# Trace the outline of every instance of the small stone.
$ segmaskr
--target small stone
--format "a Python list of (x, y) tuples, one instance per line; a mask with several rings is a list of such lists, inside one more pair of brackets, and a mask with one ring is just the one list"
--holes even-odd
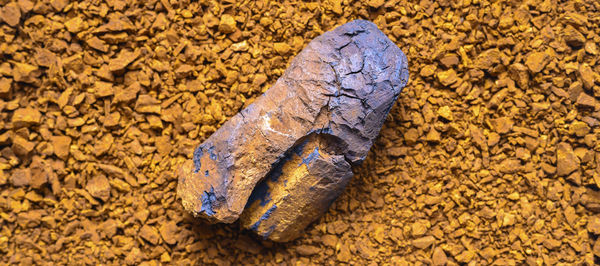
[(29, 169), (15, 169), (12, 174), (10, 178), (10, 181), (12, 185), (18, 187), (23, 186), (27, 186), (30, 184), (32, 176), (31, 175), (31, 170)]
[(160, 261), (163, 263), (167, 263), (171, 262), (171, 258), (168, 252), (164, 252), (161, 254)]
[(542, 243), (547, 249), (551, 250), (556, 249), (560, 247), (562, 243), (562, 241), (551, 238), (547, 238), (543, 240)]
[(519, 200), (520, 197), (518, 192), (514, 192), (510, 194), (506, 197), (509, 199), (515, 201)]
[(503, 173), (507, 173), (510, 174), (518, 172), (521, 168), (521, 163), (518, 159), (512, 158), (507, 158), (500, 163), (499, 167), (499, 171)]
[(15, 135), (13, 138), (13, 142), (12, 149), (15, 154), (25, 156), (31, 153), (35, 147), (35, 143), (31, 142), (24, 138), (19, 135)]
[(140, 95), (135, 105), (135, 109), (137, 112), (144, 113), (152, 113), (159, 114), (160, 116), (161, 108), (160, 101), (157, 100), (153, 97), (149, 95)]
[(167, 244), (172, 245), (176, 243), (177, 241), (177, 226), (175, 222), (171, 221), (162, 224), (159, 229), (160, 234), (162, 238)]
[(104, 232), (104, 235), (108, 238), (110, 238), (114, 236), (117, 232), (118, 226), (117, 222), (113, 219), (109, 219), (105, 221), (100, 225), (100, 229)]
[(459, 262), (463, 263), (467, 263), (471, 262), (476, 255), (473, 251), (466, 250), (459, 254), (460, 255), (455, 256), (455, 259)]
[(41, 72), (37, 66), (32, 65), (24, 63), (16, 63), (14, 64), (13, 75), (14, 81), (20, 82), (31, 83), (36, 82), (37, 78), (41, 73)]
[(18, 0), (17, 2), (20, 8), (22, 13), (27, 13), (33, 9), (34, 5), (34, 4), (32, 1), (28, 0)]
[(56, 64), (57, 60), (57, 56), (52, 52), (47, 49), (36, 49), (36, 52), (34, 58), (35, 58), (35, 62), (40, 66), (48, 67), (48, 68)]
[(581, 107), (588, 108), (595, 108), (596, 104), (596, 99), (593, 97), (583, 92), (581, 92), (578, 97), (576, 101), (576, 104)]
[(571, 46), (577, 48), (582, 47), (586, 40), (585, 36), (578, 31), (572, 26), (568, 25), (564, 28), (563, 33), (563, 37), (566, 43)]
[(505, 213), (502, 220), (502, 226), (506, 227), (507, 226), (511, 226), (515, 224), (516, 220), (516, 216), (514, 214), (510, 213)]
[(493, 125), (496, 132), (500, 134), (505, 134), (511, 131), (514, 124), (514, 123), (511, 118), (505, 117), (501, 117), (496, 119), (495, 118), (492, 122), (492, 126)]
[(367, 4), (371, 7), (374, 8), (378, 8), (382, 6), (385, 2), (384, 0), (369, 0)]
[(458, 78), (456, 73), (453, 69), (449, 69), (449, 70), (438, 72), (437, 77), (440, 83), (445, 86), (449, 86), (457, 82)]
[(579, 65), (578, 72), (579, 76), (581, 79), (585, 88), (589, 90), (591, 90), (595, 84), (596, 76), (597, 75), (588, 64), (584, 63)]
[(232, 50), (237, 52), (241, 52), (246, 51), (249, 49), (248, 43), (245, 39), (244, 41), (232, 44), (231, 47)]
[(91, 38), (86, 40), (86, 43), (91, 47), (99, 51), (104, 52), (108, 52), (109, 46), (102, 40), (94, 36), (94, 37)]
[(13, 27), (17, 26), (19, 24), (21, 16), (21, 12), (19, 7), (17, 3), (15, 2), (11, 2), (6, 4), (0, 10), (0, 19), (10, 26)]
[(591, 130), (587, 123), (579, 121), (574, 121), (569, 127), (569, 132), (579, 137), (583, 137), (587, 135), (590, 131)]
[(158, 244), (160, 239), (160, 235), (159, 234), (155, 228), (149, 225), (145, 225), (140, 229), (139, 236), (154, 245)]
[(587, 41), (589, 42), (586, 42), (584, 49), (586, 52), (592, 55), (597, 55), (598, 53), (598, 51), (596, 43), (592, 41)]
[(426, 136), (426, 141), (433, 142), (438, 142), (441, 140), (441, 136), (439, 132), (437, 131), (432, 127), (429, 131)]
[(113, 95), (113, 90), (112, 83), (100, 81), (96, 81), (93, 87), (95, 91), (95, 95), (100, 98), (103, 97), (105, 97)]
[(36, 109), (30, 108), (22, 108), (15, 110), (12, 117), (12, 123), (14, 128), (29, 127), (29, 126), (38, 125), (41, 121), (42, 114)]
[(118, 125), (121, 117), (121, 114), (118, 112), (113, 112), (106, 116), (104, 120), (104, 126), (107, 127), (114, 127)]
[(446, 265), (447, 261), (448, 261), (447, 257), (445, 253), (441, 247), (436, 247), (433, 252), (432, 257), (432, 261), (433, 265), (438, 266)]
[(411, 228), (411, 232), (413, 236), (418, 237), (424, 235), (427, 231), (428, 229), (427, 224), (430, 222), (426, 220), (419, 220), (412, 224)]
[(529, 69), (532, 73), (537, 73), (543, 70), (544, 67), (549, 63), (550, 59), (549, 55), (544, 52), (533, 52), (528, 55), (526, 59), (525, 64)]
[(6, 97), (10, 94), (12, 85), (12, 80), (7, 78), (0, 78), (0, 97)]
[(423, 77), (427, 77), (431, 76), (435, 73), (436, 67), (435, 65), (425, 65), (420, 71), (420, 75)]
[(557, 161), (557, 176), (564, 176), (568, 175), (579, 168), (580, 164), (580, 160), (575, 154), (570, 144), (565, 142), (562, 142), (557, 145), (556, 151)]
[(77, 33), (83, 30), (84, 28), (84, 22), (82, 18), (78, 16), (77, 16), (75, 17), (74, 17), (65, 22), (65, 27), (67, 30), (68, 31), (72, 33)]
[(455, 118), (454, 117), (452, 111), (449, 106), (443, 106), (439, 108), (437, 112), (438, 115), (446, 120), (451, 121)]
[(108, 66), (108, 69), (113, 72), (120, 72), (124, 70), (127, 66), (139, 57), (140, 53), (138, 50), (134, 51), (133, 52), (129, 50), (124, 49), (116, 56), (118, 57), (110, 59)]
[(128, 86), (127, 88), (123, 89), (117, 90), (114, 97), (114, 101), (115, 103), (124, 102), (129, 102), (135, 99), (136, 99), (137, 95), (141, 89), (141, 86), (139, 82), (134, 82), (134, 83)]
[(594, 215), (589, 218), (587, 226), (587, 230), (592, 233), (598, 235), (600, 235), (600, 215)]
[(273, 47), (275, 51), (276, 52), (281, 55), (286, 55), (290, 52), (291, 48), (287, 43), (277, 42), (279, 43), (274, 43)]
[(53, 146), (54, 152), (56, 156), (64, 160), (68, 158), (71, 141), (71, 138), (68, 136), (52, 136), (50, 140)]
[(156, 137), (155, 141), (155, 145), (159, 154), (164, 157), (164, 156), (168, 156), (172, 149), (171, 141), (169, 136), (159, 136), (161, 137)]
[(460, 63), (460, 61), (459, 57), (455, 54), (447, 54), (447, 55), (440, 59), (440, 63), (447, 68), (450, 68), (456, 66)]
[(426, 236), (413, 240), (412, 242), (413, 246), (414, 246), (420, 249), (425, 249), (432, 245), (435, 241), (435, 238), (432, 236)]
[(320, 249), (317, 247), (309, 245), (301, 245), (295, 248), (298, 253), (299, 254), (303, 256), (311, 256), (316, 254), (320, 252), (321, 249)]
[(220, 32), (224, 33), (226, 34), (235, 32), (237, 30), (236, 23), (234, 17), (228, 14), (225, 14), (221, 16), (221, 17), (218, 28)]
[(94, 152), (96, 156), (100, 156), (107, 152), (113, 144), (114, 140), (114, 137), (110, 134), (105, 134), (102, 138), (97, 141), (94, 146)]
[(62, 11), (67, 5), (69, 3), (68, 0), (53, 0), (49, 1), (51, 6), (57, 11)]
[(103, 175), (97, 175), (90, 180), (89, 180), (86, 186), (86, 189), (91, 196), (98, 198), (104, 201), (105, 203), (110, 197), (110, 191), (111, 187), (109, 182), (107, 178)]

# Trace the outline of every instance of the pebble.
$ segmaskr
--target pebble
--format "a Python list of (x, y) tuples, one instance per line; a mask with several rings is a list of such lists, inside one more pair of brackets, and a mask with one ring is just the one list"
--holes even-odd
[(452, 111), (449, 106), (443, 106), (438, 109), (437, 114), (441, 117), (448, 121), (453, 121), (454, 119), (454, 117)]
[(587, 230), (592, 233), (598, 235), (600, 235), (600, 215), (593, 215), (595, 216), (591, 216), (587, 224)]
[(433, 252), (432, 257), (432, 261), (433, 265), (438, 266), (446, 265), (448, 261), (447, 257), (444, 251), (441, 247), (436, 247)]
[(456, 72), (452, 69), (448, 69), (450, 70), (442, 71), (438, 72), (437, 76), (438, 80), (441, 84), (445, 86), (449, 86), (457, 82), (458, 78)]
[(54, 154), (58, 157), (64, 160), (68, 159), (71, 141), (72, 141), (70, 137), (66, 136), (52, 136), (51, 139), (52, 147), (53, 145)]
[(580, 64), (578, 70), (578, 74), (581, 79), (585, 89), (591, 90), (593, 87), (597, 78), (598, 74), (593, 71), (591, 67), (588, 64), (584, 63)]
[(0, 8), (0, 19), (10, 26), (15, 27), (19, 24), (21, 16), (21, 12), (17, 2), (9, 2), (4, 5), (4, 7)]
[(170, 245), (173, 245), (177, 243), (177, 234), (178, 228), (175, 222), (171, 221), (162, 223), (159, 229), (159, 231), (162, 238), (165, 242), (166, 243)]
[(319, 253), (320, 251), (321, 250), (317, 247), (309, 245), (301, 245), (296, 247), (296, 252), (297, 250), (298, 254), (305, 256), (311, 256)]
[(12, 84), (12, 79), (4, 78), (0, 78), (0, 97), (6, 98), (10, 93), (11, 92)]
[(525, 61), (525, 64), (532, 73), (536, 73), (541, 72), (544, 68), (549, 62), (550, 61), (550, 57), (547, 53), (543, 52), (531, 52), (527, 57)]
[(418, 238), (413, 240), (412, 243), (414, 247), (421, 249), (425, 249), (432, 245), (435, 241), (435, 238), (432, 236), (426, 236), (424, 237)]
[(15, 110), (12, 117), (12, 123), (14, 128), (28, 127), (31, 126), (39, 124), (41, 120), (42, 115), (37, 109), (29, 108), (22, 108)]
[(91, 196), (98, 198), (104, 201), (107, 201), (110, 197), (110, 191), (111, 187), (109, 182), (105, 175), (96, 175), (88, 181), (85, 188)]
[(221, 16), (218, 28), (220, 32), (221, 32), (226, 34), (235, 32), (237, 29), (236, 24), (237, 24), (233, 16), (232, 16), (228, 14), (225, 14)]
[(15, 169), (10, 177), (10, 181), (12, 185), (18, 187), (27, 186), (30, 184), (32, 176), (31, 175), (31, 170), (29, 169)]
[(13, 138), (12, 143), (13, 141), (12, 149), (16, 155), (26, 156), (29, 155), (34, 149), (36, 144), (24, 138), (19, 135), (15, 135)]
[(581, 92), (577, 98), (576, 103), (579, 107), (591, 108), (594, 109), (597, 103), (595, 98), (589, 95), (584, 92)]
[(575, 154), (570, 144), (568, 143), (562, 142), (557, 144), (556, 149), (557, 171), (557, 176), (565, 176), (580, 168), (580, 160)]
[(143, 225), (139, 232), (139, 236), (144, 239), (150, 243), (154, 245), (158, 244), (159, 240), (160, 240), (160, 236), (156, 229), (152, 226), (148, 225)]
[(572, 26), (571, 25), (567, 25), (564, 29), (562, 33), (562, 35), (566, 43), (571, 46), (579, 48), (580, 46), (581, 48), (586, 41), (585, 35), (584, 37), (583, 34), (582, 34)]
[(290, 52), (291, 48), (287, 43), (277, 42), (279, 43), (274, 43), (273, 47), (276, 52), (281, 55), (286, 55)]
[(73, 33), (77, 33), (83, 30), (84, 28), (84, 22), (82, 18), (78, 16), (77, 16), (67, 20), (64, 24), (64, 25), (69, 32)]
[(41, 72), (37, 66), (25, 63), (15, 63), (14, 68), (12, 73), (14, 81), (18, 82), (33, 83), (37, 81), (37, 77), (41, 74)]

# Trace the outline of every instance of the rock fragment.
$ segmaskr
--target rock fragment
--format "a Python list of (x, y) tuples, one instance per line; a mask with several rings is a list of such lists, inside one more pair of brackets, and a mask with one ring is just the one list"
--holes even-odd
[(16, 169), (18, 170), (14, 170), (10, 178), (10, 180), (11, 184), (18, 187), (21, 186), (26, 186), (30, 184), (31, 180), (31, 170), (29, 169)]
[(233, 16), (232, 16), (228, 14), (225, 14), (221, 16), (221, 17), (218, 28), (220, 32), (225, 33), (232, 33), (236, 31), (236, 22)]
[(160, 240), (160, 236), (156, 229), (152, 226), (148, 225), (144, 225), (140, 230), (140, 234), (139, 232), (140, 237), (151, 243), (155, 245), (158, 244), (159, 240)]
[(525, 64), (529, 69), (532, 73), (537, 73), (543, 70), (543, 68), (547, 65), (550, 60), (550, 59), (549, 55), (544, 52), (533, 52), (528, 55), (526, 59)]
[(446, 264), (448, 260), (446, 255), (442, 248), (438, 247), (436, 248), (435, 248), (432, 255), (432, 259), (433, 265), (439, 266), (443, 265), (447, 265)]
[(252, 104), (233, 117), (196, 149), (191, 160), (184, 163), (179, 174), (178, 193), (186, 210), (214, 222), (234, 222), (243, 213), (241, 221), (242, 225), (273, 241), (288, 241), (297, 237), (307, 225), (319, 217), (343, 190), (352, 175), (351, 166), (359, 164), (365, 157), (387, 114), (408, 78), (406, 56), (372, 23), (356, 19), (316, 38), (292, 60), (288, 69), (272, 87)]
[(415, 248), (423, 249), (427, 248), (432, 245), (435, 241), (435, 238), (432, 236), (427, 236), (419, 238), (418, 238), (412, 241), (413, 246), (417, 247)]
[(15, 154), (25, 156), (29, 155), (33, 150), (35, 147), (35, 143), (30, 141), (19, 135), (15, 135), (13, 138), (13, 142), (12, 149), (13, 150)]
[(110, 189), (111, 187), (109, 182), (105, 175), (97, 175), (90, 180), (89, 180), (86, 186), (86, 190), (94, 197), (98, 198), (104, 201), (108, 200), (110, 196)]
[(564, 176), (568, 175), (579, 168), (580, 160), (575, 154), (570, 144), (568, 143), (562, 142), (557, 145), (556, 153), (557, 159), (557, 175)]
[(37, 78), (41, 73), (41, 72), (37, 66), (25, 63), (16, 63), (14, 64), (13, 75), (14, 81), (20, 82), (31, 83), (35, 82)]
[(569, 45), (577, 48), (582, 47), (586, 40), (585, 36), (572, 26), (571, 25), (567, 25), (563, 31), (563, 37), (566, 43)]
[(41, 120), (41, 114), (37, 109), (29, 108), (21, 108), (14, 111), (12, 118), (13, 127), (16, 128), (26, 127), (39, 124)]
[(5, 3), (4, 7), (0, 8), (0, 19), (10, 26), (15, 27), (19, 24), (21, 16), (21, 12), (17, 2), (11, 2), (6, 4)]
[(172, 220), (161, 225), (159, 229), (160, 234), (165, 243), (172, 245), (176, 243), (177, 241), (176, 235), (177, 233), (177, 225)]

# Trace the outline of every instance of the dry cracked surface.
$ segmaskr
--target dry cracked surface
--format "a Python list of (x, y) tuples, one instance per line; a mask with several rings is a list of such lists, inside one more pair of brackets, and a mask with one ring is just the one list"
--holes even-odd
[[(236, 264), (242, 262), (260, 264), (471, 264), (592, 264), (600, 259), (600, 128), (600, 82), (598, 58), (600, 3), (592, 1), (552, 1), (494, 2), (478, 0), (450, 1), (343, 1), (267, 3), (263, 1), (127, 1), (1, 0), (0, 5), (0, 205), (0, 263), (29, 265), (34, 264)], [(273, 84), (280, 77), (293, 56), (318, 35), (355, 18), (373, 21), (409, 58), (410, 81), (392, 109), (373, 148), (340, 198), (322, 218), (308, 228), (304, 236), (288, 244), (278, 244), (261, 240), (234, 225), (209, 225), (186, 214), (175, 192), (177, 167), (190, 158), (196, 146)]]

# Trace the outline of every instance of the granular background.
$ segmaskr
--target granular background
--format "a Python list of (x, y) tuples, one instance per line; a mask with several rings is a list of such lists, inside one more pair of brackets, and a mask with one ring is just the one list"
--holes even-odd
[[(600, 255), (600, 176), (599, 113), (600, 81), (598, 59), (600, 3), (596, 1), (427, 1), (334, 1), (315, 2), (86, 0), (70, 3), (65, 0), (0, 0), (0, 221), (0, 264), (232, 264), (453, 264), (593, 264)], [(305, 235), (292, 243), (278, 244), (258, 239), (237, 225), (209, 225), (185, 213), (175, 192), (177, 167), (192, 154), (193, 149), (227, 120), (273, 84), (291, 60), (311, 39), (356, 17), (371, 20), (405, 52), (409, 60), (410, 81), (388, 117), (380, 135), (363, 166), (356, 167), (354, 180), (325, 216), (308, 228)]]

